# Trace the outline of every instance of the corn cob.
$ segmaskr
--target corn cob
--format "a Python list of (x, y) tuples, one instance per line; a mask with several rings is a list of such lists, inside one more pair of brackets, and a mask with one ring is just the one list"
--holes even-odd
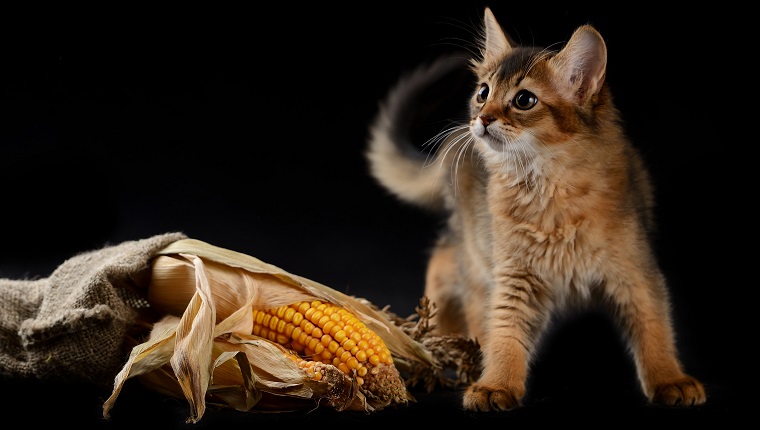
[(362, 390), (376, 394), (381, 393), (395, 397), (406, 397), (406, 391), (394, 365), (391, 353), (381, 338), (367, 327), (346, 309), (328, 302), (314, 300), (300, 302), (272, 309), (253, 311), (253, 334), (277, 343), (294, 352), (294, 358), (299, 366), (307, 370), (309, 376), (317, 380), (321, 379), (324, 367), (319, 364), (331, 365), (354, 379)]

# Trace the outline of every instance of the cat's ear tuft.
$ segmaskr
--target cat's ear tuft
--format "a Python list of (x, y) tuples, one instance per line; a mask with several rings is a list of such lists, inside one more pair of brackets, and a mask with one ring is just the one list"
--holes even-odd
[(486, 8), (484, 14), (483, 41), (482, 52), (483, 62), (487, 64), (492, 64), (501, 60), (505, 55), (511, 51), (514, 44), (499, 24), (490, 8)]
[(607, 58), (606, 44), (598, 31), (590, 25), (584, 25), (575, 30), (575, 31), (563, 49), (550, 60), (550, 64), (566, 85), (566, 95), (581, 104), (600, 91), (605, 78)]

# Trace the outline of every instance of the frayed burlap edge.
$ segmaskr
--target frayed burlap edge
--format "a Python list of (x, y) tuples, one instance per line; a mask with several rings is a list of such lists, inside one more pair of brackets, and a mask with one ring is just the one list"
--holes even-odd
[(64, 382), (83, 381), (105, 387), (110, 386), (124, 359), (123, 341), (126, 333), (134, 322), (138, 308), (145, 304), (136, 292), (147, 287), (150, 275), (149, 262), (159, 251), (175, 241), (186, 238), (183, 233), (171, 232), (140, 240), (130, 241), (79, 254), (65, 261), (47, 278), (30, 280), (0, 279), (0, 375), (10, 377), (27, 377)]

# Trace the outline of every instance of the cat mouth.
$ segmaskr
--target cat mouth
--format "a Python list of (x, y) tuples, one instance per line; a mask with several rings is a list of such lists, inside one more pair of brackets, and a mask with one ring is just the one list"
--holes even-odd
[(471, 134), (477, 139), (483, 142), (490, 150), (501, 152), (513, 152), (517, 151), (516, 140), (511, 139), (498, 128), (483, 126), (481, 122), (476, 122), (471, 128)]
[(501, 136), (495, 135), (489, 132), (488, 129), (485, 128), (476, 133), (473, 134), (492, 149), (502, 151), (508, 149), (508, 142)]

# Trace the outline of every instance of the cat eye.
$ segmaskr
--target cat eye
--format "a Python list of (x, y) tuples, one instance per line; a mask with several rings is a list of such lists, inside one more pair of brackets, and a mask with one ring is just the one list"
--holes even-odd
[(490, 90), (487, 84), (482, 84), (478, 90), (477, 93), (477, 102), (479, 103), (483, 103), (487, 100), (489, 93)]
[(537, 104), (538, 100), (537, 96), (531, 92), (527, 90), (520, 90), (515, 96), (513, 100), (513, 106), (521, 110), (526, 110), (530, 109)]

